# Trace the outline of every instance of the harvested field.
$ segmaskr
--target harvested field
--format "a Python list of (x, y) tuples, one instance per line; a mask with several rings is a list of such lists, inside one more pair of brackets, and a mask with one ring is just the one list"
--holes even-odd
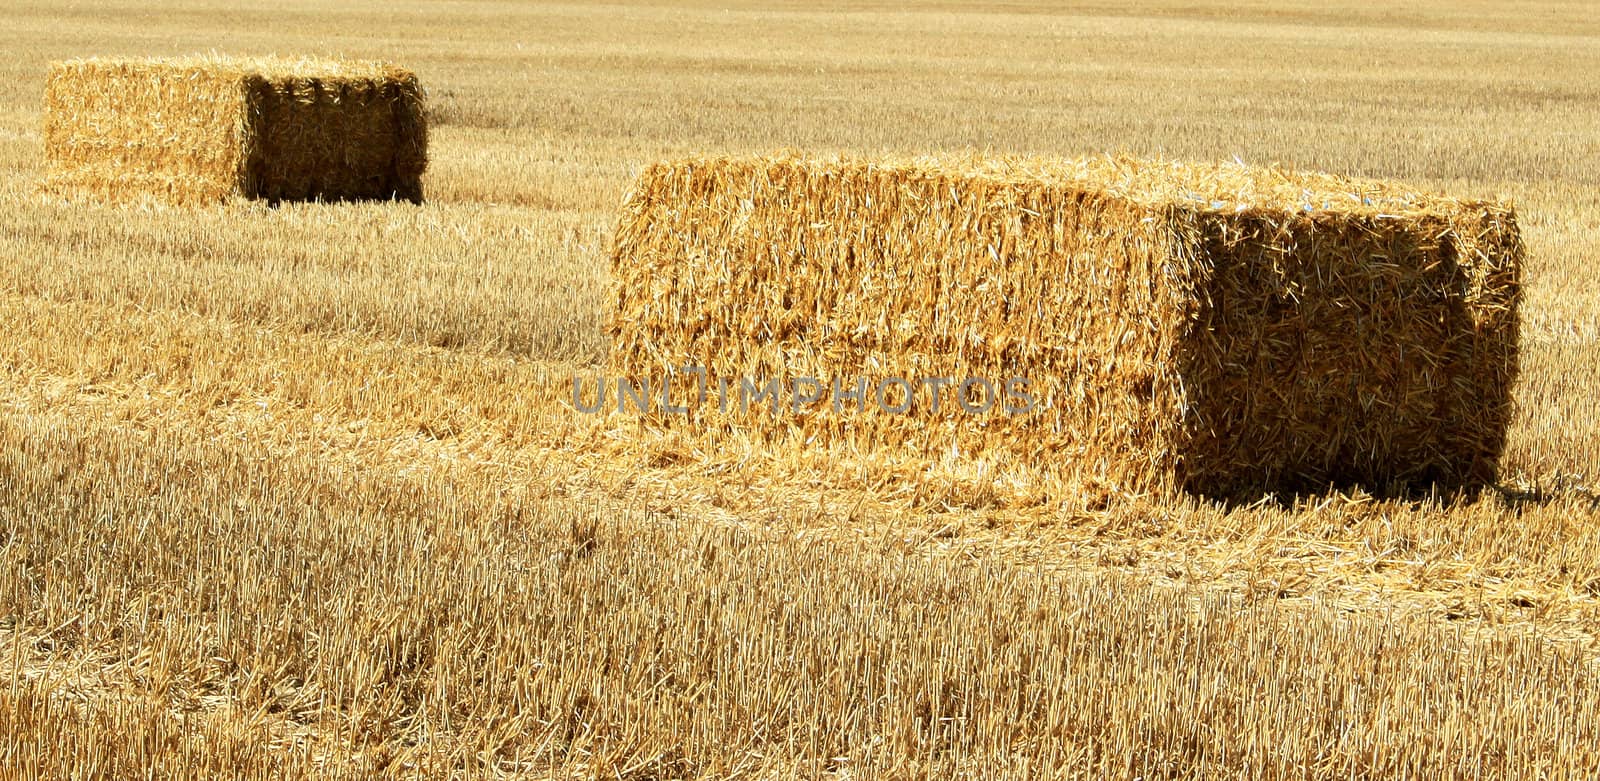
[(425, 112), (418, 78), (409, 71), (383, 63), (210, 56), (168, 59), (84, 59), (52, 64), (46, 87), (44, 139), (48, 168), (43, 190), (62, 197), (85, 196), (113, 202), (150, 200), (181, 204), (215, 203), (231, 197), (280, 200), (402, 199), (419, 202), (427, 149)]
[[(11, 420), (0, 426), (0, 472), (23, 515), (9, 529), (17, 549), (40, 550), (57, 534), (80, 541), (66, 558), (14, 555), (0, 588), (0, 605), (53, 625), (47, 635), (0, 635), (0, 649), (22, 668), (12, 687), (0, 690), (0, 733), (10, 734), (24, 767), (55, 776), (94, 763), (119, 776), (154, 766), (177, 776), (236, 766), (258, 777), (445, 776), (460, 769), (537, 775), (554, 765), (577, 777), (966, 776), (1147, 777), (1172, 767), (1204, 768), (1222, 777), (1278, 778), (1322, 762), (1328, 775), (1533, 776), (1556, 750), (1574, 767), (1600, 762), (1596, 669), (1548, 651), (1536, 636), (1465, 631), (1417, 617), (1388, 620), (1322, 607), (1287, 612), (1270, 602), (1151, 589), (1118, 575), (1038, 577), (991, 558), (883, 557), (859, 545), (811, 541), (688, 519), (618, 515), (598, 519), (490, 489), (444, 494), (423, 484), (343, 475), (308, 458), (266, 459), (253, 449), (65, 429)], [(148, 505), (105, 524), (97, 497), (111, 484), (148, 495)], [(122, 658), (123, 632), (174, 655), (164, 662)], [(216, 582), (235, 584), (239, 605), (206, 599)], [(129, 616), (126, 622), (74, 621), (79, 616)], [(60, 584), (32, 597), (34, 577)], [(548, 588), (514, 588), (521, 578), (538, 578)], [(75, 576), (109, 587), (80, 592)], [(205, 739), (206, 750), (184, 749), (184, 738)], [(61, 483), (44, 477), (79, 463)], [(1267, 740), (1282, 721), (1298, 728)], [(1416, 690), (1378, 684), (1403, 678)]]
[[(0, 767), (16, 778), (893, 779), (1591, 779), (1600, 773), (1600, 361), (1599, 108), (1600, 22), (1566, 3), (1282, 6), (1159, 1), (1135, 6), (612, 3), (296, 3), (265, 9), (212, 0), (91, 8), (58, 0), (9, 4), (0, 47), (0, 477)], [(1072, 503), (959, 458), (827, 444), (782, 449), (778, 432), (732, 427), (709, 438), (691, 425), (573, 409), (571, 380), (609, 373), (619, 207), (654, 160), (766, 160), (798, 147), (814, 160), (1107, 159), (1231, 161), (1515, 205), (1521, 269), (1482, 288), (1514, 295), (1519, 330), (1509, 420), (1492, 484), (1477, 493), (1384, 497), (1368, 487), (1220, 502), (1191, 494)], [(37, 193), (49, 170), (42, 98), (50, 64), (93, 53), (126, 62), (215, 52), (407, 64), (429, 88), (425, 204), (269, 202), (230, 196), (218, 208), (130, 208)], [(1398, 264), (1365, 289), (1477, 300), (1459, 278)], [(1453, 329), (1416, 318), (1364, 323), (1421, 347)], [(1419, 424), (1470, 394), (1455, 385), (1432, 402), (1410, 394), (1398, 408)], [(1424, 390), (1426, 368), (1394, 355), (1375, 364)], [(1324, 336), (1351, 344), (1359, 321), (1325, 309)], [(1226, 324), (1272, 322), (1270, 312), (1225, 309)], [(1360, 356), (1322, 352), (1318, 360), (1349, 374)], [(1453, 412), (1486, 423), (1505, 410), (1491, 403)], [(1430, 194), (1418, 224), (1452, 212)], [(1296, 458), (1272, 451), (1287, 486)]]
[(973, 461), (1001, 483), (1047, 481), (1097, 493), (1168, 494), (1174, 489), (1253, 500), (1263, 494), (1350, 486), (1482, 486), (1493, 481), (1511, 415), (1523, 245), (1509, 206), (1432, 196), (1385, 183), (1269, 169), (1112, 159), (1052, 160), (816, 160), (775, 158), (693, 160), (651, 166), (628, 197), (611, 265), (619, 290), (611, 321), (613, 378), (667, 384), (664, 368), (702, 367), (711, 398), (680, 413), (654, 406), (651, 422), (714, 430), (749, 428), (765, 432), (764, 447), (831, 447), (936, 461), (950, 452)]

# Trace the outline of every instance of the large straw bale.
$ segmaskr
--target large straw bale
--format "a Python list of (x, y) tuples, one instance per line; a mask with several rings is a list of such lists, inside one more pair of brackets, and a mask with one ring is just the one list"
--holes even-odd
[(421, 176), (426, 166), (426, 127), (422, 94), (416, 75), (407, 70), (377, 62), (207, 57), (171, 59), (85, 59), (52, 64), (47, 81), (44, 134), (47, 163), (44, 191), (57, 195), (117, 202), (152, 200), (183, 204), (212, 203), (236, 197), (278, 200), (422, 199)]
[(648, 167), (626, 200), (612, 260), (618, 290), (611, 325), (611, 377), (662, 378), (670, 367), (704, 366), (713, 378), (814, 378), (850, 389), (856, 378), (1026, 378), (1042, 405), (1032, 414), (970, 414), (947, 386), (936, 414), (931, 386), (921, 386), (915, 407), (900, 415), (846, 401), (784, 406), (698, 403), (688, 415), (651, 412), (646, 422), (864, 454), (958, 456), (1001, 472), (1018, 465), (1090, 490), (1244, 496), (1361, 483), (1382, 490), (1419, 485), (1475, 486), (1494, 479), (1512, 407), (1510, 388), (1516, 374), (1521, 240), (1511, 206), (1428, 195), (1392, 184), (1265, 168), (1131, 160), (868, 160), (778, 158), (682, 160)]

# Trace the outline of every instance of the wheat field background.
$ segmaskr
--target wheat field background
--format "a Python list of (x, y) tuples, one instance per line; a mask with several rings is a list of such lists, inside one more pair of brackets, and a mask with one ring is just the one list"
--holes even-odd
[[(0, 18), (0, 557), (0, 771), (18, 778), (1527, 778), (1592, 779), (1600, 765), (1600, 149), (1600, 22), (1583, 3), (1426, 2), (1376, 10), (1363, 3), (954, 4), (530, 4), (507, 2), (76, 3), (14, 0)], [(1308, 167), (1517, 202), (1528, 249), (1519, 407), (1499, 489), (1478, 496), (1379, 501), (1359, 491), (1228, 506), (1192, 501), (1093, 508), (1024, 507), (908, 473), (887, 482), (835, 463), (775, 463), (756, 452), (701, 453), (665, 437), (633, 450), (565, 409), (570, 378), (603, 358), (607, 251), (616, 208), (636, 171), (653, 158), (782, 148), (863, 152), (1130, 153)], [(47, 61), (89, 55), (165, 56), (210, 51), (390, 58), (418, 71), (430, 93), (432, 160), (424, 205), (239, 206), (190, 212), (67, 205), (39, 198), (41, 95)]]

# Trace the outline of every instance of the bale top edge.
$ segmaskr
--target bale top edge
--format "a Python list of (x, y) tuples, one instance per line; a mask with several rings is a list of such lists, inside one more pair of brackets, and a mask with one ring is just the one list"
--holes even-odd
[(1253, 166), (1235, 162), (1221, 163), (1139, 158), (1127, 155), (1066, 158), (970, 155), (866, 158), (843, 155), (822, 158), (786, 152), (767, 156), (686, 158), (655, 163), (652, 167), (687, 168), (759, 169), (804, 168), (829, 176), (885, 171), (914, 178), (966, 179), (1001, 184), (1035, 184), (1104, 193), (1151, 207), (1173, 207), (1188, 211), (1218, 213), (1265, 211), (1284, 213), (1332, 213), (1380, 217), (1390, 216), (1412, 218), (1488, 209), (1511, 212), (1512, 204), (1490, 199), (1464, 199), (1420, 189), (1389, 180), (1366, 179), (1275, 166)]
[(201, 54), (179, 57), (157, 58), (122, 57), (87, 57), (49, 63), (52, 72), (86, 72), (116, 70), (132, 73), (186, 72), (214, 76), (259, 76), (270, 79), (303, 78), (396, 80), (415, 77), (411, 71), (385, 61), (271, 55), (253, 56), (235, 56), (216, 54)]

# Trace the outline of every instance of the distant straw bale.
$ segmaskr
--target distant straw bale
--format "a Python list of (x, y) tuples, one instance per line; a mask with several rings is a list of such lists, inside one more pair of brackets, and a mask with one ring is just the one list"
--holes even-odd
[(421, 176), (426, 166), (426, 127), (422, 93), (415, 73), (376, 62), (274, 59), (238, 59), (213, 56), (175, 59), (79, 60), (52, 64), (47, 82), (44, 135), (47, 167), (43, 190), (62, 197), (120, 202), (154, 200), (178, 204), (214, 203), (236, 197), (271, 200), (422, 199)]
[[(652, 165), (626, 200), (612, 259), (618, 292), (611, 320), (610, 377), (662, 377), (668, 368), (694, 364), (721, 378), (813, 378), (849, 391), (860, 375), (891, 392), (887, 408), (826, 391), (823, 402), (783, 406), (700, 403), (687, 416), (652, 412), (647, 421), (860, 453), (959, 457), (1003, 471), (1018, 464), (1099, 493), (1187, 491), (1234, 498), (1362, 483), (1380, 490), (1423, 486), (1472, 487), (1494, 480), (1512, 409), (1510, 390), (1516, 374), (1522, 242), (1511, 206), (1424, 194), (1388, 183), (1271, 169), (1131, 160), (865, 160), (781, 158), (692, 160)], [(974, 413), (988, 390), (916, 383), (939, 378), (1027, 379), (1040, 405), (1032, 414)], [(900, 391), (884, 378), (908, 378), (919, 395), (913, 408), (896, 414)]]

